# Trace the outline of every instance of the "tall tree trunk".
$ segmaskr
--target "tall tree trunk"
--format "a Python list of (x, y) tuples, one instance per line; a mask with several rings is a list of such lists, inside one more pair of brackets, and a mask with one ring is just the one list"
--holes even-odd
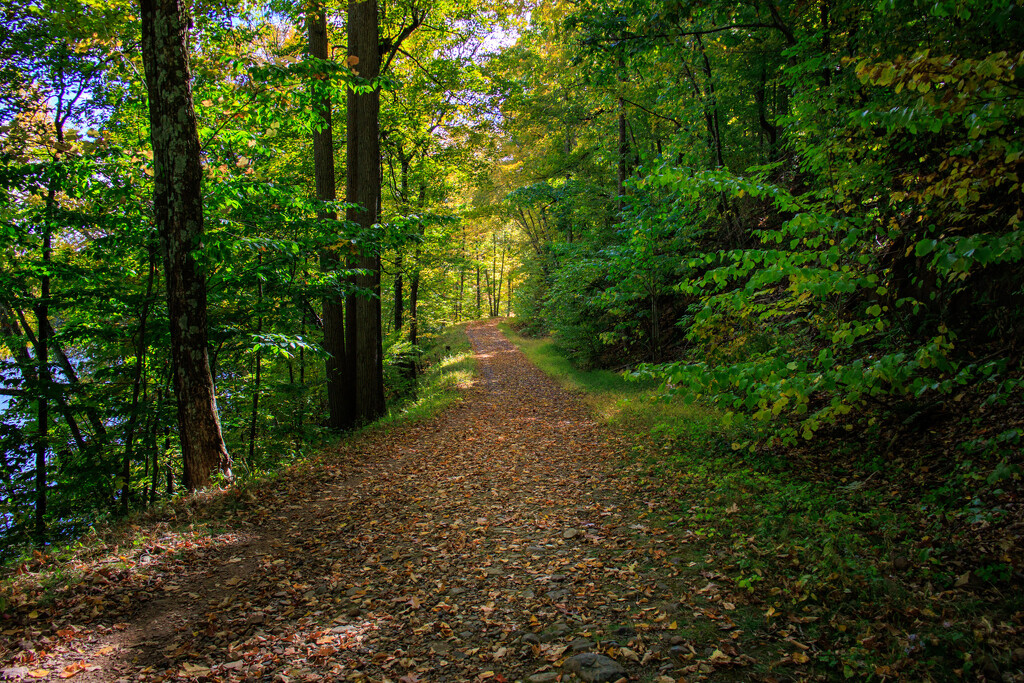
[[(134, 375), (133, 379), (131, 404), (128, 423), (126, 430), (122, 469), (121, 509), (123, 514), (127, 514), (129, 510), (131, 488), (130, 484), (131, 472), (131, 462), (133, 458), (136, 426), (138, 418), (138, 410), (139, 396), (142, 384), (147, 345), (146, 340), (147, 326), (150, 302), (152, 296), (156, 270), (156, 250), (152, 240), (149, 248), (148, 261), (149, 271), (145, 298), (140, 316), (139, 327), (139, 338), (136, 346)], [(143, 484), (143, 496), (146, 489)]]
[(777, 130), (775, 125), (768, 120), (768, 117), (766, 97), (768, 84), (767, 73), (767, 69), (762, 67), (759, 87), (754, 91), (755, 99), (758, 110), (758, 122), (767, 140), (768, 146), (767, 160), (774, 160), (775, 156), (775, 148), (777, 137)]
[[(48, 319), (51, 280), (49, 270), (52, 254), (52, 231), (56, 216), (56, 200), (59, 182), (63, 174), (60, 153), (54, 152), (52, 175), (48, 182), (42, 230), (43, 240), (41, 253), (43, 265), (40, 278), (40, 295), (35, 307), (38, 325), (38, 341), (35, 347), (38, 366), (36, 373), (38, 383), (37, 406), (37, 431), (35, 444), (36, 484), (35, 534), (38, 544), (44, 544), (46, 535), (47, 475), (46, 458), (49, 435), (49, 394), (53, 385), (49, 365), (49, 339), (51, 335)], [(54, 123), (54, 132), (58, 148), (64, 144), (64, 126), (71, 109), (70, 103), (65, 109), (64, 97), (65, 92), (62, 86), (57, 96)], [(60, 47), (61, 78), (63, 82), (63, 65), (66, 58), (66, 47)], [(26, 324), (26, 330), (32, 329)]]
[(507, 279), (507, 290), (506, 313), (506, 317), (511, 317), (511, 308), (513, 288), (512, 287), (512, 277), (514, 270), (508, 274)]
[(404, 261), (403, 254), (398, 253), (396, 260), (396, 270), (394, 278), (394, 330), (399, 333), (403, 327), (404, 287), (403, 275)]
[(163, 250), (179, 432), (184, 468), (184, 484), (191, 491), (208, 486), (215, 471), (231, 477), (231, 461), (224, 442), (216, 406), (213, 379), (209, 364), (207, 344), (207, 296), (205, 279), (194, 256), (195, 251), (202, 248), (203, 223), (200, 150), (193, 107), (187, 51), (189, 16), (179, 0), (141, 0), (142, 48), (150, 110), (151, 136), (154, 154), (154, 212)]
[(413, 273), (410, 288), (410, 325), (409, 338), (410, 342), (414, 347), (417, 343), (418, 335), (418, 299), (420, 283), (420, 274), (418, 269)]
[(455, 303), (455, 322), (461, 322), (462, 316), (463, 303), (465, 292), (465, 265), (460, 263), (459, 274), (459, 282), (458, 297)]
[(624, 203), (625, 189), (624, 185), (628, 172), (629, 147), (626, 130), (626, 123), (624, 100), (620, 97), (618, 100), (618, 161), (617, 184), (618, 210), (622, 211), (624, 207)]
[(499, 269), (497, 275), (497, 280), (495, 302), (495, 317), (500, 316), (500, 305), (502, 285), (504, 283), (507, 249), (507, 241), (503, 236), (502, 244), (501, 257)]
[(461, 226), (462, 237), (459, 272), (459, 296), (456, 305), (456, 322), (461, 321), (463, 316), (465, 292), (466, 274), (466, 262), (467, 255), (465, 226)]
[(822, 71), (824, 85), (828, 88), (831, 84), (831, 77), (832, 65), (830, 60), (831, 46), (831, 31), (830, 12), (831, 8), (828, 0), (820, 0), (819, 4), (820, 18), (820, 22), (822, 29), (822, 37), (821, 50), (824, 57)]
[[(421, 220), (418, 227), (418, 236), (417, 245), (414, 254), (414, 259), (410, 293), (410, 332), (409, 337), (416, 359), (412, 365), (412, 374), (414, 378), (417, 371), (419, 356), (415, 349), (418, 338), (418, 304), (421, 275), (421, 246), (424, 240), (426, 227)], [(418, 205), (419, 215), (423, 215), (427, 199), (427, 184), (421, 180), (418, 193)]]
[[(324, 346), (328, 354), (325, 365), (328, 411), (328, 426), (336, 431), (352, 427), (356, 420), (355, 401), (355, 388), (351, 376), (347, 373), (344, 300), (338, 291), (335, 295), (325, 296), (322, 301)], [(335, 202), (337, 197), (333, 139), (333, 127), (330, 88), (314, 86), (322, 95), (314, 99), (314, 110), (320, 120), (313, 130), (314, 173), (317, 199), (326, 202)], [(319, 1), (306, 15), (310, 55), (325, 62), (329, 57), (329, 46), (325, 8)], [(320, 253), (321, 270), (334, 271), (339, 267), (339, 256), (334, 252), (325, 250)], [(333, 212), (319, 212), (319, 219), (334, 223), (338, 216)]]
[(492, 281), (489, 269), (485, 267), (484, 272), (484, 279), (486, 286), (486, 291), (488, 306), (488, 311), (489, 317), (493, 317), (494, 313), (493, 297), (492, 292)]
[(710, 61), (707, 55), (702, 39), (698, 35), (696, 42), (701, 54), (703, 68), (707, 82), (706, 91), (708, 100), (706, 113), (708, 129), (714, 146), (715, 160), (718, 167), (724, 167), (724, 157), (719, 120), (719, 115), (716, 90), (714, 84)]
[[(255, 358), (255, 373), (249, 437), (249, 459), (251, 464), (254, 458), (259, 409), (259, 399), (261, 386), (262, 354), (262, 346), (258, 346), (256, 351)], [(258, 280), (257, 303), (260, 309), (257, 320), (257, 335), (262, 335), (263, 323), (262, 311), (263, 299), (263, 285), (258, 272), (257, 276)], [(262, 268), (262, 254), (258, 254), (258, 266)]]
[(482, 303), (481, 280), (481, 273), (479, 263), (476, 266), (476, 318), (480, 318), (482, 313)]
[[(403, 318), (404, 294), (403, 290), (404, 282), (404, 257), (399, 246), (396, 261), (396, 271), (394, 279), (394, 328), (396, 332), (400, 332), (403, 325)], [(406, 155), (400, 144), (398, 152), (401, 168), (399, 197), (402, 213), (407, 215), (409, 206), (409, 174), (412, 154)]]
[(161, 420), (165, 396), (167, 392), (167, 382), (170, 378), (169, 376), (162, 380), (157, 389), (154, 407), (152, 409), (152, 418), (147, 437), (149, 451), (152, 461), (151, 484), (149, 494), (149, 505), (154, 505), (156, 501), (160, 473), (159, 464), (160, 450), (157, 443), (157, 433)]
[[(383, 363), (380, 296), (380, 255), (376, 245), (364, 245), (365, 250), (354, 265), (367, 273), (356, 277), (356, 286), (372, 295), (349, 297), (349, 306), (354, 308), (355, 330), (348, 335), (350, 342), (348, 350), (353, 357), (357, 420), (369, 422), (384, 414)], [(349, 89), (347, 97), (347, 201), (358, 205), (347, 210), (347, 219), (357, 224), (367, 233), (379, 219), (381, 195), (379, 117), (381, 91), (375, 89), (361, 94)], [(363, 79), (374, 79), (380, 74), (381, 58), (376, 0), (349, 0), (347, 28), (349, 62)]]
[[(48, 344), (49, 337), (48, 310), (50, 295), (50, 278), (48, 271), (52, 253), (52, 224), (55, 206), (57, 181), (56, 176), (49, 183), (44, 221), (42, 254), (43, 268), (40, 280), (40, 297), (36, 306), (36, 315), (38, 322), (38, 341), (36, 349), (38, 391), (37, 406), (37, 430), (35, 448), (36, 499), (35, 518), (35, 532), (38, 544), (44, 543), (46, 534), (47, 478), (46, 456), (48, 448), (49, 416), (49, 401), (48, 396), (51, 386)], [(64, 142), (60, 126), (57, 130), (58, 142)]]

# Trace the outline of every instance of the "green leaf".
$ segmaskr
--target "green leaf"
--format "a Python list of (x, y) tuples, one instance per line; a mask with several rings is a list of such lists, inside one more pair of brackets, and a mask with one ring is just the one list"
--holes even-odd
[(918, 257), (922, 257), (934, 251), (937, 245), (937, 240), (931, 239), (922, 239), (915, 245), (915, 255)]

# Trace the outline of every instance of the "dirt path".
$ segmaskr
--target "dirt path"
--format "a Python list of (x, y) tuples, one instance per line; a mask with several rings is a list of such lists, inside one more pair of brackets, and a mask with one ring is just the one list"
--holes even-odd
[(80, 585), (58, 598), (50, 619), (57, 624), (47, 643), (28, 642), (37, 656), (5, 661), (9, 678), (54, 678), (71, 672), (78, 681), (246, 680), (251, 681), (361, 680), (383, 681), (555, 680), (570, 655), (591, 652), (609, 656), (609, 661), (590, 656), (589, 680), (652, 680), (662, 673), (683, 671), (695, 645), (677, 635), (675, 620), (683, 590), (671, 539), (638, 521), (645, 505), (624, 495), (609, 440), (581, 404), (534, 368), (490, 323), (469, 328), (481, 375), (464, 402), (433, 421), (370, 436), (254, 492), (225, 518), (223, 533), (190, 537), (154, 530), (147, 545), (127, 553), (105, 573), (93, 568)]

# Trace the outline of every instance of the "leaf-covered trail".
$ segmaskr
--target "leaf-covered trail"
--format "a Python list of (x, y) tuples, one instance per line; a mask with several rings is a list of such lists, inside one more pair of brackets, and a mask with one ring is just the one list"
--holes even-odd
[[(55, 677), (76, 667), (78, 680), (371, 680), (375, 681), (552, 680), (573, 652), (600, 652), (620, 662), (629, 680), (649, 679), (680, 664), (669, 656), (694, 652), (670, 630), (683, 588), (670, 536), (639, 522), (642, 504), (620, 489), (626, 480), (617, 475), (613, 446), (585, 408), (528, 362), (491, 322), (469, 328), (481, 375), (465, 401), (433, 421), (371, 435), (255, 491), (225, 518), (223, 532), (192, 538), (154, 531), (147, 545), (123, 556), (126, 567), (86, 575), (84, 582), (58, 597), (49, 644), (37, 661), (3, 663)], [(597, 675), (615, 681), (614, 666)]]

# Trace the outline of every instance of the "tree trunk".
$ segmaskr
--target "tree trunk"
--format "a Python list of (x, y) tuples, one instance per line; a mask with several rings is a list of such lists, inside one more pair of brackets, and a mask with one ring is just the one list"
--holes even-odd
[(762, 131), (767, 139), (768, 147), (768, 152), (766, 156), (769, 160), (774, 160), (775, 156), (774, 152), (777, 138), (777, 130), (775, 125), (768, 120), (766, 96), (767, 92), (767, 69), (762, 66), (761, 73), (760, 84), (754, 93), (758, 111), (758, 121)]
[[(139, 396), (142, 385), (147, 346), (146, 342), (148, 317), (156, 271), (156, 250), (151, 240), (148, 257), (148, 264), (149, 270), (146, 293), (139, 321), (139, 338), (136, 346), (134, 375), (133, 380), (131, 405), (128, 423), (126, 430), (122, 469), (121, 509), (123, 514), (127, 514), (129, 509), (131, 489), (130, 485), (131, 475), (131, 463), (134, 452), (135, 434), (138, 417)], [(143, 495), (145, 490), (143, 485)]]
[(708, 101), (706, 115), (709, 132), (714, 146), (715, 160), (718, 167), (724, 167), (724, 156), (719, 121), (716, 90), (714, 84), (710, 61), (705, 50), (702, 39), (698, 36), (696, 40), (701, 54), (703, 67), (707, 82), (707, 97)]
[[(340, 292), (333, 296), (325, 296), (322, 301), (324, 346), (328, 354), (325, 364), (329, 428), (336, 430), (346, 429), (355, 423), (355, 388), (351, 377), (347, 373), (344, 300)], [(332, 111), (329, 88), (322, 88), (322, 96), (314, 99), (314, 110), (321, 120), (313, 132), (314, 173), (317, 199), (326, 202), (335, 202), (337, 197), (333, 141)], [(306, 17), (310, 55), (325, 62), (329, 57), (329, 45), (325, 10), (322, 3), (317, 3)], [(335, 271), (339, 265), (339, 256), (334, 252), (324, 250), (320, 255), (321, 270)], [(324, 221), (337, 221), (335, 212), (319, 212), (318, 217)]]
[[(38, 365), (36, 373), (38, 382), (36, 452), (36, 490), (35, 533), (39, 544), (44, 544), (46, 533), (47, 477), (46, 456), (48, 448), (49, 406), (48, 394), (51, 386), (51, 377), (49, 367), (48, 338), (49, 340), (48, 307), (50, 295), (50, 278), (48, 270), (52, 252), (52, 220), (56, 196), (56, 179), (50, 181), (46, 202), (46, 212), (44, 220), (42, 253), (43, 273), (40, 279), (40, 297), (36, 306), (36, 315), (38, 322), (38, 342), (36, 346), (36, 358)], [(62, 141), (62, 131), (58, 126), (58, 141)]]
[(617, 185), (618, 208), (620, 212), (624, 207), (625, 188), (624, 185), (628, 171), (629, 144), (626, 134), (626, 122), (624, 102), (621, 96), (618, 100), (618, 162)]
[(506, 317), (511, 317), (511, 308), (513, 288), (512, 287), (512, 277), (514, 270), (508, 274), (507, 279), (507, 290), (506, 313)]
[[(364, 422), (372, 421), (384, 413), (383, 365), (380, 295), (380, 255), (376, 245), (364, 245), (365, 252), (357, 259), (356, 266), (368, 274), (356, 276), (356, 286), (372, 295), (349, 297), (349, 305), (354, 307), (355, 331), (348, 336), (353, 343), (348, 350), (353, 357), (357, 420)], [(380, 90), (375, 88), (369, 92), (360, 94), (350, 89), (347, 96), (347, 200), (359, 206), (347, 210), (347, 218), (367, 233), (379, 219), (381, 194), (379, 120)], [(350, 0), (347, 27), (349, 62), (363, 79), (374, 79), (380, 74), (381, 58), (376, 0)]]
[(481, 273), (479, 263), (476, 266), (476, 318), (480, 319), (482, 312), (482, 304), (481, 281)]
[(466, 276), (466, 260), (467, 256), (466, 243), (466, 235), (465, 226), (462, 226), (461, 232), (462, 234), (462, 240), (460, 256), (459, 275), (459, 295), (456, 304), (456, 322), (460, 322), (463, 317)]
[(464, 296), (465, 290), (465, 268), (464, 264), (461, 264), (459, 270), (459, 282), (458, 297), (455, 303), (455, 322), (461, 322)]
[[(403, 290), (404, 280), (404, 257), (399, 246), (396, 259), (396, 271), (394, 279), (394, 328), (396, 332), (400, 332), (403, 325), (403, 318), (404, 294)], [(403, 214), (407, 214), (409, 206), (409, 174), (412, 154), (406, 155), (400, 144), (398, 154), (400, 161), (401, 170), (399, 195), (400, 209)]]
[[(254, 459), (256, 450), (255, 444), (257, 432), (259, 409), (259, 402), (262, 374), (262, 346), (258, 346), (255, 355), (255, 373), (249, 435), (249, 460), (251, 465)], [(257, 335), (262, 335), (263, 325), (262, 309), (263, 303), (263, 287), (259, 272), (257, 275), (258, 280), (257, 291), (257, 304), (260, 309), (257, 320)], [(258, 266), (262, 268), (262, 254), (258, 254)]]
[(230, 458), (225, 446), (216, 406), (213, 379), (209, 364), (207, 344), (207, 296), (205, 279), (194, 256), (195, 251), (202, 248), (203, 223), (200, 150), (193, 107), (187, 51), (189, 16), (178, 0), (141, 0), (142, 48), (150, 110), (151, 137), (154, 154), (154, 213), (163, 251), (179, 433), (184, 469), (184, 484), (191, 491), (208, 486), (215, 471), (231, 478)]
[(396, 260), (396, 272), (394, 278), (394, 331), (400, 332), (403, 325), (404, 288), (403, 275), (404, 259), (402, 254), (398, 253)]
[(420, 281), (420, 274), (418, 269), (413, 273), (410, 288), (410, 325), (409, 338), (411, 345), (416, 346), (418, 337), (418, 300)]

